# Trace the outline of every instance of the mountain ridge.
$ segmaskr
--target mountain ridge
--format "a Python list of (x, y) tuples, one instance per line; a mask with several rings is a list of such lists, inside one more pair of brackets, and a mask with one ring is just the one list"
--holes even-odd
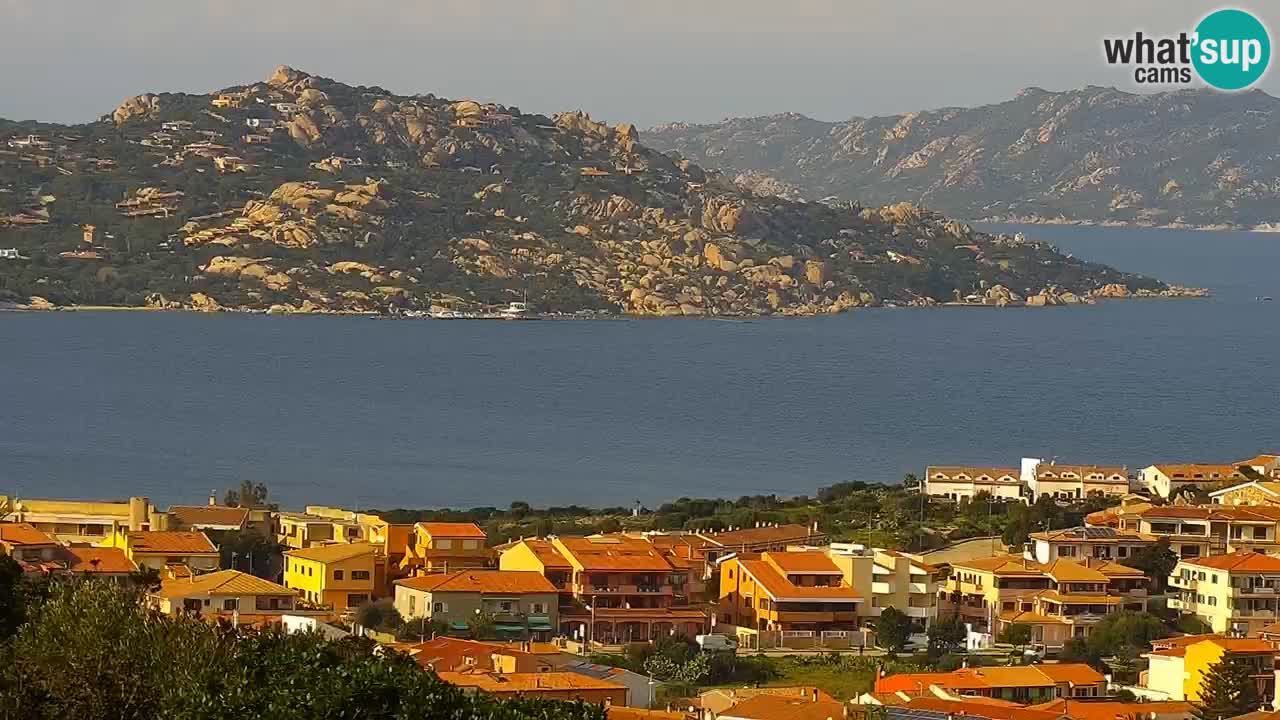
[(1196, 88), (1142, 95), (1094, 85), (1054, 92), (1033, 86), (1021, 90), (1010, 100), (971, 107), (952, 107), (824, 122), (794, 112), (726, 119), (718, 123), (660, 125), (645, 131), (651, 145), (729, 174), (753, 172), (800, 189), (805, 198), (851, 198), (873, 205), (888, 198), (924, 203), (940, 211), (974, 221), (1071, 222), (1149, 226), (1272, 229), (1280, 218), (1273, 205), (1280, 199), (1280, 151), (1273, 140), (1280, 129), (1280, 100), (1258, 89), (1232, 95)]
[(396, 94), (377, 86), (352, 86), (281, 65), (266, 80), (204, 94), (148, 93), (130, 98), (95, 123), (69, 125), (0, 120), (0, 274), (0, 302), (25, 307), (104, 305), (295, 312), (367, 312), (483, 309), (526, 297), (545, 311), (648, 315), (805, 315), (872, 305), (989, 304), (1059, 304), (1105, 297), (1180, 293), (1161, 282), (1065, 256), (1046, 244), (1015, 236), (986, 234), (908, 202), (869, 207), (796, 201), (744, 189), (723, 175), (648, 148), (634, 125), (599, 123), (580, 111), (542, 115), (495, 103)]

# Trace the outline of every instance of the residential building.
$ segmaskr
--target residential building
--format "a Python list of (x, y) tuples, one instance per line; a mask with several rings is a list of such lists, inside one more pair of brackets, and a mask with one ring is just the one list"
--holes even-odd
[(557, 669), (578, 674), (588, 677), (621, 685), (627, 689), (626, 705), (638, 708), (649, 708), (656, 702), (656, 689), (662, 684), (654, 681), (651, 677), (622, 668), (593, 663), (586, 660), (578, 660), (561, 666)]
[(940, 612), (957, 614), (977, 629), (998, 634), (1008, 624), (1030, 624), (1035, 642), (1056, 645), (1064, 638), (1086, 636), (1102, 615), (1124, 609), (1141, 609), (1145, 606), (1148, 578), (1140, 571), (1109, 561), (1087, 558), (1079, 562), (1062, 559), (1049, 563), (1038, 563), (1024, 556), (1004, 555), (954, 562), (943, 591)]
[(761, 694), (740, 701), (717, 716), (722, 720), (836, 720), (846, 717), (846, 709), (840, 701), (815, 695), (802, 697), (793, 695)]
[(847, 582), (841, 569), (826, 553), (819, 551), (795, 552), (770, 552), (758, 555), (744, 554), (727, 557), (721, 561), (720, 596), (717, 610), (719, 622), (752, 632), (825, 631), (852, 631), (858, 629), (858, 611), (865, 598)]
[(485, 642), (449, 637), (437, 637), (423, 642), (403, 644), (397, 648), (412, 657), (419, 665), (438, 673), (448, 671), (461, 672), (475, 670), (507, 674), (520, 673), (549, 672), (557, 669), (559, 664), (550, 660), (546, 654), (530, 652), (528, 642), (517, 645)]
[(1183, 487), (1196, 487), (1208, 489), (1225, 482), (1236, 482), (1249, 480), (1236, 466), (1215, 464), (1154, 464), (1140, 470), (1138, 478), (1140, 486), (1156, 496), (1167, 499)]
[(1268, 453), (1258, 455), (1248, 459), (1238, 461), (1232, 464), (1237, 467), (1245, 467), (1249, 468), (1259, 475), (1268, 478), (1280, 478), (1280, 455)]
[(715, 720), (732, 708), (750, 699), (764, 695), (798, 699), (821, 703), (839, 703), (825, 691), (813, 686), (776, 686), (774, 687), (736, 687), (716, 688), (704, 691), (698, 695), (694, 704), (699, 711), (699, 720)]
[[(309, 519), (328, 520), (332, 525), (332, 530), (327, 533), (333, 540), (341, 542), (364, 542), (377, 546), (393, 567), (400, 565), (413, 541), (413, 524), (392, 524), (377, 515), (324, 506), (307, 506), (303, 515)], [(325, 532), (317, 528), (317, 542)]]
[(170, 525), (174, 530), (195, 530), (218, 533), (240, 532), (250, 524), (250, 510), (245, 508), (222, 506), (210, 504), (190, 506), (175, 505), (169, 507)]
[(364, 538), (360, 524), (353, 518), (348, 518), (310, 513), (287, 512), (278, 514), (276, 521), (278, 526), (277, 541), (286, 548), (297, 549), (307, 548), (320, 544), (361, 542)]
[(175, 615), (184, 612), (213, 616), (235, 617), (238, 621), (251, 622), (258, 616), (274, 616), (295, 611), (296, 592), (279, 584), (236, 570), (224, 570), (203, 575), (164, 580), (159, 589), (149, 595), (151, 605), (164, 614)]
[(661, 634), (677, 632), (692, 636), (706, 631), (709, 618), (708, 612), (676, 603), (677, 588), (688, 584), (688, 571), (672, 565), (654, 544), (645, 539), (620, 534), (586, 537), (555, 537), (544, 540), (524, 540), (504, 550), (499, 565), (505, 570), (534, 570), (544, 573), (560, 593), (560, 631), (562, 635), (599, 642), (644, 641)]
[(168, 530), (168, 516), (154, 507), (146, 497), (131, 497), (127, 502), (105, 502), (70, 500), (24, 499), (0, 495), (0, 521), (28, 523), (63, 542), (95, 544), (100, 543), (120, 529), (135, 531), (140, 530)]
[(1138, 532), (1116, 528), (1080, 526), (1071, 528), (1031, 533), (1029, 547), (1025, 552), (1028, 558), (1041, 563), (1049, 563), (1059, 559), (1080, 560), (1087, 558), (1123, 561), (1141, 549), (1152, 545), (1157, 541), (1156, 537)]
[(1136, 515), (1155, 506), (1149, 497), (1136, 494), (1130, 494), (1120, 498), (1118, 504), (1109, 508), (1091, 513), (1085, 516), (1085, 524), (1089, 527), (1110, 527), (1117, 528), (1138, 529)]
[(0, 554), (8, 555), (21, 564), (29, 564), (36, 568), (43, 563), (51, 563), (56, 560), (61, 544), (53, 537), (28, 523), (0, 522)]
[(1130, 493), (1130, 486), (1127, 469), (1121, 466), (1109, 466), (1062, 464), (1035, 459), (1023, 459), (1020, 477), (1029, 489), (1033, 501), (1044, 495), (1063, 500), (1077, 500), (1096, 495), (1121, 497)]
[(915, 634), (922, 635), (937, 617), (939, 593), (943, 570), (926, 562), (919, 556), (893, 550), (875, 549), (848, 543), (835, 543), (825, 552), (833, 564), (840, 569), (843, 579), (863, 600), (858, 606), (859, 626), (866, 626), (863, 620), (878, 617), (885, 607), (897, 608), (912, 619)]
[(1259, 698), (1268, 703), (1276, 696), (1276, 667), (1275, 658), (1280, 651), (1273, 643), (1255, 638), (1213, 638), (1185, 646), (1184, 669), (1185, 673), (1184, 698), (1192, 703), (1202, 699), (1204, 677), (1214, 665), (1227, 658), (1247, 665), (1250, 669), (1250, 674), (1256, 685)]
[(220, 567), (220, 554), (206, 534), (196, 531), (126, 531), (121, 529), (101, 543), (100, 547), (113, 547), (122, 549), (130, 560), (141, 568), (145, 567), (160, 571), (170, 568), (183, 568), (186, 575), (214, 571)]
[(827, 533), (820, 531), (816, 522), (811, 525), (794, 524), (762, 525), (752, 528), (740, 528), (717, 532), (700, 532), (695, 534), (706, 542), (704, 555), (708, 563), (714, 563), (718, 558), (730, 553), (760, 553), (768, 551), (783, 551), (792, 546), (822, 546), (828, 543)]
[(957, 466), (930, 466), (926, 469), (923, 487), (925, 493), (931, 496), (947, 498), (957, 502), (966, 498), (971, 499), (984, 492), (993, 498), (1007, 500), (1024, 500), (1024, 486), (1017, 468)]
[(1201, 634), (1176, 636), (1151, 641), (1152, 650), (1144, 655), (1148, 663), (1148, 669), (1140, 674), (1140, 686), (1156, 697), (1164, 697), (1174, 701), (1182, 701), (1186, 699), (1187, 682), (1188, 678), (1185, 665), (1186, 651), (1188, 646), (1209, 640), (1218, 640), (1226, 637), (1221, 634)]
[(1280, 506), (1202, 506), (1166, 505), (1153, 507), (1126, 519), (1126, 524), (1133, 526), (1142, 534), (1168, 538), (1171, 550), (1181, 558), (1194, 558), (1245, 550), (1272, 551), (1280, 548), (1280, 538), (1276, 532), (1280, 523)]
[(1064, 716), (1056, 713), (1026, 708), (1016, 704), (996, 703), (986, 699), (967, 696), (924, 696), (912, 697), (900, 704), (884, 707), (884, 720), (1064, 720)]
[(558, 590), (544, 577), (535, 571), (461, 570), (395, 580), (395, 606), (405, 620), (428, 618), (446, 623), (451, 630), (466, 631), (479, 615), (491, 619), (497, 632), (517, 637), (531, 637), (542, 640), (549, 639), (558, 625)]
[(475, 523), (419, 522), (413, 526), (413, 544), (406, 552), (402, 565), (406, 569), (411, 569), (417, 573), (436, 573), (465, 569), (493, 567), (494, 553), (486, 544), (486, 533)]
[(455, 670), (436, 673), (441, 680), (454, 685), (504, 697), (520, 696), (532, 699), (559, 700), (571, 701), (576, 700), (594, 704), (627, 705), (627, 688), (611, 681), (598, 679), (571, 672), (560, 671), (524, 673), (498, 673), (482, 671), (455, 672)]
[[(1066, 718), (1070, 720), (1115, 720), (1119, 719), (1144, 720), (1192, 720), (1194, 707), (1191, 703), (1175, 701), (1157, 701), (1125, 702), (1109, 700), (1080, 700), (1060, 698), (1049, 702), (1028, 707), (1024, 712), (1029, 711), (1052, 714), (1055, 720)], [(1021, 720), (1033, 720), (1017, 715), (1010, 715)]]
[(353, 609), (385, 595), (385, 559), (379, 555), (375, 546), (365, 543), (336, 543), (286, 551), (284, 563), (284, 586), (292, 590), (296, 590), (304, 600), (313, 605), (329, 607), (336, 611)]
[(61, 562), (66, 572), (90, 575), (94, 577), (124, 579), (138, 571), (138, 567), (126, 554), (122, 549), (78, 546), (70, 546), (61, 548)]
[(1280, 608), (1280, 557), (1251, 552), (1235, 552), (1229, 554), (1180, 560), (1169, 579), (1170, 590), (1178, 595), (1168, 600), (1168, 607), (1201, 618), (1214, 632), (1241, 636), (1255, 634), (1264, 627), (1276, 622)]
[(1081, 663), (1049, 663), (1029, 666), (966, 668), (950, 672), (894, 674), (877, 678), (874, 687), (876, 693), (928, 691), (934, 689), (971, 696), (1003, 700), (1024, 704), (1045, 702), (1060, 698), (1083, 698), (1102, 697), (1106, 695), (1106, 678), (1088, 665)]
[(1229, 506), (1267, 506), (1280, 505), (1280, 479), (1270, 480), (1265, 479), (1250, 481), (1231, 486), (1209, 493), (1211, 500), (1214, 504)]

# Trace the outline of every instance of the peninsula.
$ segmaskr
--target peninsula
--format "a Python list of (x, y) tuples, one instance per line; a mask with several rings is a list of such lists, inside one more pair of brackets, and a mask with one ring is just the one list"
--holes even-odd
[(264, 81), (205, 94), (146, 94), (131, 98), (97, 122), (72, 126), (0, 120), (0, 302), (13, 309), (100, 306), (287, 312), (475, 311), (526, 299), (541, 312), (670, 316), (810, 315), (876, 305), (1057, 305), (1113, 297), (1183, 294), (1159, 281), (1080, 260), (1022, 236), (989, 235), (905, 201), (879, 207), (799, 201), (747, 191), (726, 176), (648, 148), (633, 125), (607, 125), (577, 111), (543, 117), (513, 107), (356, 87), (281, 66)]

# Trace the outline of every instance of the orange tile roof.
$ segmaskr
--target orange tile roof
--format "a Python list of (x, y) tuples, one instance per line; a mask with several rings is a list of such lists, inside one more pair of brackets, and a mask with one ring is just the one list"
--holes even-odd
[(1114, 528), (1104, 536), (1095, 531), (1092, 535), (1087, 530), (1094, 529), (1084, 526), (1031, 533), (1030, 537), (1034, 540), (1083, 542), (1094, 543), (1143, 542), (1155, 542), (1156, 536), (1143, 534), (1136, 531)]
[(764, 560), (741, 560), (738, 565), (756, 580), (758, 586), (765, 590), (775, 601), (783, 602), (794, 600), (804, 601), (813, 600), (838, 601), (843, 600), (852, 602), (860, 600), (861, 596), (853, 588), (845, 586), (828, 587), (810, 586), (798, 586), (777, 571), (774, 567)]
[(699, 536), (718, 546), (727, 548), (776, 544), (801, 541), (816, 535), (825, 535), (822, 531), (815, 532), (809, 526), (797, 524), (786, 524), (770, 527), (750, 528), (714, 533), (699, 533)]
[(1268, 506), (1227, 506), (1219, 505), (1185, 506), (1170, 505), (1153, 507), (1143, 511), (1138, 515), (1145, 520), (1160, 519), (1184, 519), (1258, 522), (1274, 522), (1280, 519), (1280, 507)]
[(474, 538), (483, 539), (487, 537), (483, 529), (474, 523), (425, 522), (419, 522), (414, 525), (433, 537), (456, 538)]
[(66, 547), (65, 558), (68, 569), (75, 572), (114, 574), (125, 574), (137, 571), (138, 567), (120, 548), (78, 547)]
[(173, 531), (132, 531), (127, 534), (127, 543), (131, 553), (207, 554), (217, 554), (217, 549), (203, 532)]
[(953, 568), (990, 572), (996, 575), (1038, 576), (1043, 575), (1043, 566), (1038, 562), (1026, 559), (1020, 555), (1005, 554), (990, 557), (965, 560), (958, 560), (952, 563)]
[(1120, 597), (1097, 593), (1062, 593), (1052, 590), (1037, 592), (1036, 596), (1042, 599), (1063, 604), (1076, 604), (1109, 605), (1120, 604), (1124, 601)]
[(613, 535), (590, 537), (561, 537), (556, 540), (567, 554), (567, 559), (580, 565), (584, 571), (640, 571), (669, 572), (673, 567), (652, 544), (641, 539)]
[(168, 512), (182, 525), (188, 527), (208, 526), (213, 527), (231, 527), (240, 528), (246, 523), (249, 513), (249, 509), (221, 506), (170, 506)]
[(802, 552), (767, 552), (762, 555), (762, 559), (772, 564), (783, 572), (789, 574), (841, 574), (840, 570), (823, 551), (804, 551)]
[(936, 686), (944, 689), (965, 690), (1024, 687), (1047, 687), (1063, 683), (1070, 683), (1076, 685), (1103, 683), (1105, 678), (1086, 664), (1078, 663), (1047, 663), (1027, 666), (967, 668), (945, 673), (907, 673), (886, 676), (876, 679), (875, 690), (879, 692), (909, 691)]
[(1060, 714), (1020, 707), (1008, 707), (979, 702), (968, 699), (960, 701), (931, 697), (912, 698), (904, 706), (909, 709), (929, 711), (962, 717), (985, 718), (991, 720), (1060, 720)]
[(1272, 454), (1261, 454), (1251, 458), (1233, 463), (1237, 466), (1251, 466), (1266, 465), (1280, 460), (1280, 455)]
[[(1157, 463), (1152, 466), (1165, 475), (1176, 480), (1183, 481), (1208, 482), (1225, 479), (1234, 476), (1238, 478), (1244, 476), (1238, 471), (1237, 466), (1218, 464), (1184, 463)], [(1214, 478), (1209, 476), (1216, 473), (1221, 477)], [(1203, 477), (1196, 478), (1197, 473)]]
[(1227, 652), (1232, 653), (1255, 654), (1280, 654), (1280, 649), (1273, 642), (1256, 638), (1214, 638), (1204, 641), (1222, 648)]
[(1116, 718), (1128, 718), (1149, 717), (1153, 714), (1190, 716), (1193, 709), (1192, 703), (1177, 701), (1123, 702), (1115, 701), (1084, 701), (1072, 699), (1059, 698), (1049, 702), (1030, 706), (1028, 710), (1068, 717), (1072, 720), (1116, 720)]
[(769, 694), (761, 694), (741, 701), (719, 714), (721, 718), (737, 718), (743, 720), (826, 720), (844, 718), (843, 704), (838, 701), (819, 698)]
[[(1057, 481), (1077, 482), (1082, 481), (1094, 483), (1119, 483), (1122, 479), (1113, 479), (1108, 476), (1120, 475), (1127, 484), (1127, 467), (1121, 466), (1078, 465), (1073, 464), (1041, 463), (1036, 468), (1036, 478), (1052, 482)], [(1100, 473), (1107, 477), (1100, 479), (1088, 479), (1087, 475)], [(1061, 478), (1063, 473), (1073, 473), (1079, 477), (1073, 478)], [(1051, 474), (1055, 477), (1046, 477)]]
[(472, 666), (488, 671), (493, 668), (492, 655), (499, 650), (488, 644), (477, 641), (447, 637), (437, 637), (422, 643), (405, 644), (397, 648), (410, 655), (420, 666), (433, 669), (438, 672), (453, 671), (467, 666), (469, 661)]
[(568, 561), (550, 541), (543, 539), (525, 539), (523, 543), (547, 569), (570, 569), (572, 566)]
[(653, 710), (612, 705), (606, 708), (606, 720), (686, 720), (690, 716), (685, 713), (660, 710)]
[(1007, 623), (1038, 624), (1069, 624), (1067, 620), (1059, 616), (1048, 616), (1029, 611), (1001, 611), (999, 615), (1000, 620)]
[[(980, 484), (1020, 484), (1020, 470), (1016, 468), (998, 467), (952, 466), (928, 466), (926, 470), (926, 480), (937, 482), (955, 481), (956, 476), (965, 475)], [(991, 479), (985, 482), (976, 480), (984, 476)], [(947, 478), (934, 478), (935, 474), (941, 474)], [(1012, 478), (1003, 482), (1001, 478)]]
[(446, 671), (437, 673), (440, 679), (451, 684), (464, 687), (473, 687), (489, 693), (536, 693), (540, 691), (608, 690), (626, 690), (624, 685), (571, 672), (544, 672), (503, 674), (490, 672), (462, 672)]
[(34, 546), (59, 545), (58, 541), (53, 537), (37, 529), (29, 523), (0, 523), (0, 542), (17, 546)]
[(395, 584), (414, 590), (429, 592), (469, 592), (509, 594), (556, 593), (557, 588), (541, 574), (535, 571), (463, 570), (452, 572), (420, 576), (396, 581)]
[(1156, 650), (1170, 648), (1184, 648), (1187, 646), (1203, 640), (1214, 639), (1224, 637), (1219, 634), (1210, 633), (1208, 634), (1195, 634), (1157, 639), (1151, 641), (1152, 645)]
[(367, 543), (359, 543), (345, 544), (340, 543), (334, 544), (313, 546), (308, 548), (286, 551), (285, 556), (322, 563), (339, 562), (366, 555), (375, 553), (375, 547)]
[(1228, 554), (1181, 560), (1182, 564), (1217, 569), (1232, 572), (1280, 572), (1280, 557), (1247, 551), (1239, 551)]
[(1068, 560), (1059, 559), (1043, 566), (1044, 572), (1056, 581), (1060, 582), (1107, 583), (1107, 576), (1100, 571), (1081, 563)]
[(1072, 685), (1090, 685), (1104, 682), (1106, 677), (1085, 663), (1043, 663), (1033, 666), (1040, 672), (1051, 678), (1057, 683), (1068, 683)]
[(184, 578), (163, 581), (159, 590), (154, 595), (166, 598), (178, 598), (196, 595), (211, 595), (248, 596), (253, 595), (296, 596), (296, 591), (270, 581), (237, 570), (223, 570), (216, 572)]

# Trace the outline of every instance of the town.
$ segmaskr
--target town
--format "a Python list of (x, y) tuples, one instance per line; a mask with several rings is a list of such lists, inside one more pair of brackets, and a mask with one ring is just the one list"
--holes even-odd
[(223, 499), (160, 509), (145, 496), (107, 502), (0, 496), (0, 549), (27, 577), (57, 582), (140, 583), (147, 609), (164, 616), (193, 616), (241, 631), (271, 628), (338, 639), (359, 635), (467, 692), (602, 704), (613, 718), (768, 720), (851, 717), (1034, 719), (1140, 717), (1180, 720), (1209, 707), (1239, 715), (1279, 705), (1275, 660), (1280, 647), (1280, 455), (1261, 455), (1223, 464), (1156, 464), (1140, 469), (1023, 459), (1018, 467), (929, 466), (912, 491), (922, 503), (958, 506), (962, 511), (1092, 504), (1078, 526), (1032, 528), (1018, 544), (994, 535), (963, 538), (919, 553), (876, 546), (832, 535), (821, 523), (759, 523), (746, 527), (651, 529), (497, 538), (476, 522), (420, 520), (321, 506), (286, 512), (267, 502), (266, 487), (246, 484)]

